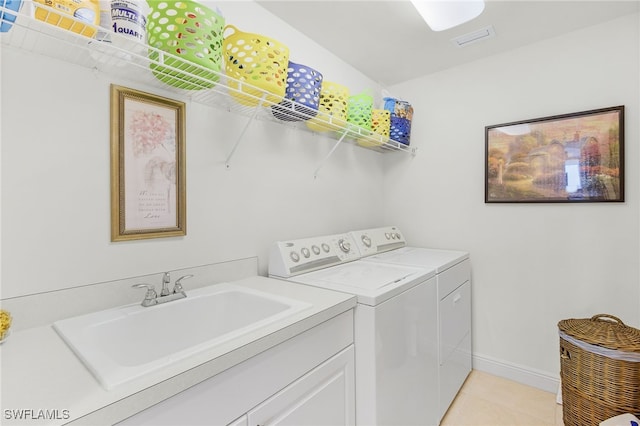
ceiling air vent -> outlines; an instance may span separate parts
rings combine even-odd
[[[488,26],[479,30],[459,36],[450,40],[455,45],[460,48],[465,47],[469,45],[495,36],[495,31],[493,26]]]

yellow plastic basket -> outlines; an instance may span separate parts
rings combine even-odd
[[[318,115],[306,122],[307,127],[312,130],[321,132],[334,130],[338,130],[345,127],[347,123],[347,111],[349,95],[349,90],[346,86],[333,82],[323,81],[320,96]]]
[[[372,129],[375,133],[379,134],[388,138],[390,134],[390,111],[382,109],[372,109]]]
[[[227,83],[230,89],[230,93],[238,103],[249,106],[255,106],[261,103],[261,98],[268,92],[264,99],[272,103],[279,103],[285,95],[288,65],[289,61],[289,48],[279,41],[257,34],[242,32],[232,25],[227,25],[224,29],[225,34],[223,45],[226,75],[230,77]],[[263,105],[269,105],[266,101]]]
[[[371,116],[371,127],[374,134],[371,139],[363,138],[358,139],[357,143],[362,146],[367,147],[372,147],[379,146],[387,142],[388,142],[390,131],[390,111],[383,109],[373,109]]]

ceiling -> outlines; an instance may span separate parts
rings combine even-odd
[[[639,0],[613,1],[574,0],[566,1],[544,0],[532,1],[510,0],[506,1],[488,0],[482,14],[477,18],[460,26],[440,32],[432,32],[409,1],[298,0],[294,1],[256,0],[260,5],[321,45],[384,87],[522,46],[607,21],[639,10]],[[495,32],[495,36],[458,48],[450,39],[473,32],[491,25]]]

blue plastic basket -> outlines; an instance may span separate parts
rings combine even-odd
[[[389,135],[390,139],[401,143],[405,145],[410,145],[410,137],[411,123],[408,119],[395,116],[392,115],[390,119],[390,131]]]
[[[384,99],[384,109],[390,111],[390,139],[406,145],[410,144],[411,121],[413,114],[413,108],[410,103],[393,98],[385,97]]]
[[[22,2],[21,0],[0,0],[0,4],[4,9],[0,10],[0,32],[8,32],[12,27],[11,23],[15,22],[17,14],[21,6]],[[8,8],[8,11],[4,10]],[[15,12],[17,13],[12,13],[11,11]]]
[[[317,115],[323,76],[320,72],[305,65],[299,64],[289,61],[287,73],[287,82],[284,99],[278,105],[272,105],[272,112],[275,117],[284,121],[300,121],[307,120]]]

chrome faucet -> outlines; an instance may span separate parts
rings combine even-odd
[[[169,272],[164,272],[162,280],[162,287],[161,291],[160,296],[166,296],[170,294],[169,288],[168,287],[171,281]]]
[[[164,272],[162,280],[162,289],[159,297],[153,285],[147,284],[146,283],[136,284],[131,287],[136,288],[146,288],[145,298],[143,300],[141,304],[143,307],[147,307],[168,302],[187,297],[182,285],[182,280],[185,280],[194,276],[191,274],[183,276],[176,280],[173,291],[169,291],[170,277],[169,272]]]

